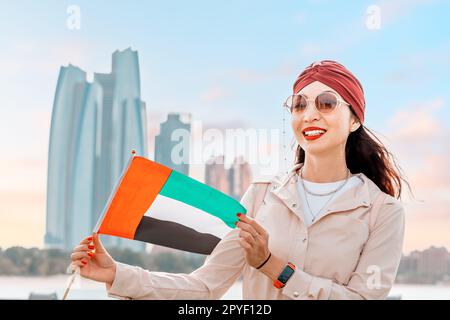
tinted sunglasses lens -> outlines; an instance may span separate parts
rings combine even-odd
[[[331,112],[337,105],[337,98],[334,94],[325,92],[317,96],[316,101],[316,106],[319,111],[324,113]]]
[[[292,114],[293,113],[305,111],[307,103],[305,99],[302,95],[293,95],[288,98],[288,102],[287,103],[288,107]]]

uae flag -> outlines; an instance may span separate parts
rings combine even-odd
[[[235,225],[238,220],[236,213],[246,214],[246,210],[238,201],[215,189],[163,165],[139,156],[132,156],[110,197],[93,231],[98,233],[136,240],[195,253],[210,254],[218,243]]]

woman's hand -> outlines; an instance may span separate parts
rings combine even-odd
[[[114,281],[116,269],[116,264],[112,257],[108,253],[103,246],[99,239],[98,234],[95,233],[91,236],[87,237],[81,241],[79,245],[75,247],[71,255],[72,264],[71,265],[72,271],[79,266],[81,276],[93,280],[106,283],[107,285],[111,285]]]
[[[239,221],[235,225],[240,228],[239,239],[241,246],[245,249],[246,253],[246,259],[248,264],[253,267],[256,268],[262,264],[268,257],[270,253],[268,246],[268,241],[269,237],[268,234],[264,228],[258,224],[255,220],[250,218],[243,214],[238,214]]]
[[[259,270],[267,276],[273,281],[276,280],[286,264],[283,260],[279,258],[275,255],[270,253],[268,246],[269,236],[265,229],[261,226],[253,219],[242,214],[238,214],[239,221],[235,225],[240,228],[239,239],[241,246],[246,250],[246,260],[249,265],[255,268],[259,267],[267,259],[267,261]],[[269,254],[270,258],[268,260]]]

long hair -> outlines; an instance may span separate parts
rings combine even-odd
[[[397,164],[393,155],[386,148],[373,132],[361,124],[359,128],[349,134],[345,148],[346,165],[352,174],[359,173],[364,173],[370,179],[384,192],[398,199],[401,197],[402,184],[401,179],[407,184],[410,191],[411,191],[410,185],[401,173],[401,169]],[[305,157],[305,151],[298,145],[295,158],[295,164],[304,163]],[[351,113],[356,117],[356,114],[350,106]]]

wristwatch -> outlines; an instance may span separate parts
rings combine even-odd
[[[295,271],[296,267],[293,263],[289,262],[287,264],[278,277],[277,280],[274,281],[274,286],[279,289],[284,287],[289,279],[293,274]]]

